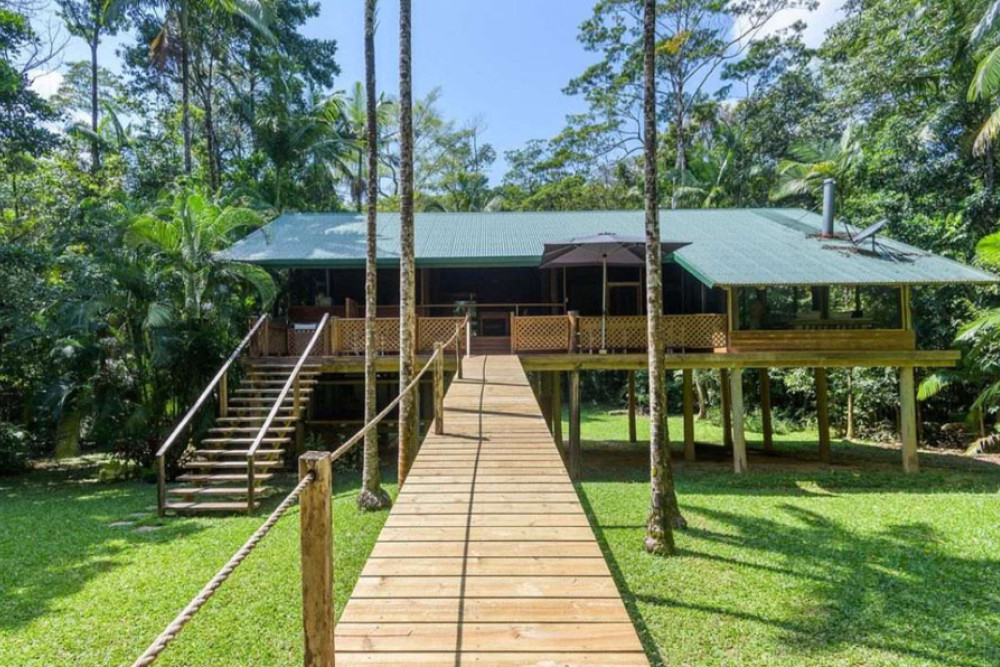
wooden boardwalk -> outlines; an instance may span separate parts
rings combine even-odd
[[[453,381],[445,400],[445,435],[428,434],[336,629],[337,665],[478,665],[615,666],[648,665],[640,643],[517,357],[470,357],[464,360],[465,379]]]

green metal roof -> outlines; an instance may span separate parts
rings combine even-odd
[[[674,260],[709,286],[920,284],[995,283],[999,279],[991,273],[879,236],[880,252],[856,252],[845,239],[819,239],[821,215],[797,209],[700,209],[661,212],[661,239],[691,243],[674,253]],[[593,211],[589,212],[523,212],[417,213],[416,218],[416,254],[419,267],[538,266],[544,243],[606,232],[628,235],[643,235],[643,211]],[[231,246],[222,256],[239,261],[278,267],[326,267],[363,266],[365,253],[365,223],[363,215],[348,213],[327,214],[285,214]],[[399,215],[383,212],[379,216],[379,263],[398,263]]]

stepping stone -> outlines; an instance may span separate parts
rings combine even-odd
[[[117,521],[109,524],[109,527],[127,527],[135,525],[135,521]]]
[[[132,532],[139,533],[147,533],[156,531],[160,529],[160,526],[141,526],[137,528]]]

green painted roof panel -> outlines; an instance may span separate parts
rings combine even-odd
[[[917,284],[994,283],[999,278],[985,271],[879,236],[879,252],[855,251],[846,239],[819,239],[821,216],[799,209],[696,209],[661,212],[661,236],[664,241],[681,241],[691,243],[675,253],[675,260],[710,285]],[[593,211],[589,212],[526,212],[418,213],[416,217],[416,252],[418,266],[481,266],[538,265],[545,243],[606,232],[642,236],[643,211]],[[363,264],[365,253],[365,221],[360,214],[338,213],[334,214],[285,214],[233,245],[222,256],[241,261],[274,266],[355,266]],[[380,213],[378,243],[380,262],[398,262],[399,214]]]

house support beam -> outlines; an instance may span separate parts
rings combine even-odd
[[[581,442],[580,387],[580,371],[572,370],[569,374],[569,448],[568,459],[569,463],[568,470],[571,479],[576,482],[579,478],[581,463]]]
[[[760,389],[760,396],[763,438],[763,447],[765,452],[770,453],[774,451],[773,442],[773,428],[771,408],[771,388],[770,379],[766,367],[758,370]]]
[[[902,464],[904,473],[914,473],[919,472],[919,462],[917,446],[917,416],[914,368],[901,368],[899,372],[900,376],[899,388],[900,394],[900,432],[902,443]]]
[[[814,371],[816,391],[819,457],[822,462],[827,463],[831,461],[831,450],[829,420],[828,389],[828,383],[827,372],[825,368],[816,368]]]
[[[746,473],[748,466],[744,425],[745,420],[741,369],[732,369],[728,374],[730,402],[732,414],[731,424],[732,428],[734,471],[738,474]]]
[[[689,369],[682,370],[683,384],[683,391],[682,395],[683,407],[683,427],[684,457],[685,461],[691,462],[695,461],[696,457],[694,433],[694,408],[693,385],[693,370]]]
[[[720,381],[721,407],[723,435],[723,443],[725,447],[729,448],[733,447],[732,410],[731,381],[731,377],[732,373],[727,369],[720,369]]]
[[[636,379],[634,369],[627,372],[627,397],[628,419],[628,441],[633,444],[637,442],[636,421]]]

